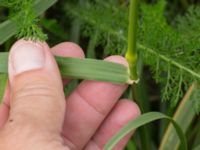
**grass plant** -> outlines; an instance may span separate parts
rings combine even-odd
[[[154,150],[158,149],[163,150],[184,150],[191,149],[198,150],[200,146],[199,138],[200,134],[199,121],[200,103],[200,11],[199,2],[194,0],[159,0],[155,1],[143,0],[83,0],[76,1],[72,0],[0,0],[0,17],[1,18],[0,29],[0,102],[3,97],[7,82],[8,56],[8,52],[6,52],[15,40],[21,38],[35,40],[46,41],[53,44],[66,40],[71,40],[83,46],[86,50],[86,59],[69,58],[55,57],[58,64],[62,76],[77,79],[82,79],[93,80],[116,83],[125,83],[131,85],[123,97],[132,98],[138,104],[143,114],[135,120],[130,122],[117,133],[104,147],[105,150],[111,150],[121,138],[136,128],[139,128],[134,136],[128,143],[126,149],[129,150],[139,149],[144,150],[150,149]],[[124,55],[129,64],[128,68],[122,65],[98,60],[112,54]],[[70,88],[65,90],[68,91],[76,86],[79,80],[76,80]],[[157,121],[161,119],[166,119],[167,121]],[[150,122],[158,120],[153,124]]]

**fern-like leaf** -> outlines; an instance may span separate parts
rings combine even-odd
[[[189,85],[195,81],[198,85],[200,82],[200,62],[199,52],[200,46],[199,38],[200,30],[200,25],[199,20],[200,12],[195,9],[189,9],[188,13],[184,16],[179,16],[176,20],[175,18],[176,26],[174,27],[169,25],[165,17],[166,0],[160,0],[155,4],[149,4],[141,3],[140,14],[138,40],[138,49],[143,58],[144,62],[149,65],[157,82],[163,85],[162,92],[162,100],[171,100],[173,106],[175,106],[182,96],[184,91],[186,91]],[[75,4],[67,4],[66,8],[68,12],[76,18],[80,19],[86,23],[84,30],[87,36],[93,37],[93,30],[99,30],[101,41],[97,44],[103,44],[106,48],[106,54],[124,54],[126,49],[127,41],[128,11],[126,4],[122,4],[113,0],[109,0],[105,3],[100,2],[102,1],[96,0],[93,2],[86,0],[85,5],[79,7]],[[200,99],[195,99],[195,107],[199,103]]]
[[[39,40],[43,41],[47,39],[47,36],[43,33],[41,29],[38,25],[38,21],[39,21],[36,16],[36,12],[33,11],[33,3],[35,3],[35,0],[3,0],[1,1],[0,2],[0,6],[4,7],[9,8],[10,12],[10,18],[16,23],[18,27],[18,32],[17,30],[16,36],[18,39],[22,38],[26,39],[35,40]]]

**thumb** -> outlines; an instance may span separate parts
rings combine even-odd
[[[65,107],[65,101],[61,79],[56,63],[50,51],[48,46],[44,43],[28,41],[20,40],[14,44],[11,50],[9,58],[9,75],[11,96],[10,107],[10,115],[6,127],[8,126],[15,129],[18,127],[21,129],[27,127],[36,130],[48,131],[55,133],[60,133],[62,128],[62,124],[64,119]]]

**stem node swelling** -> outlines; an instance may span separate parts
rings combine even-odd
[[[137,27],[138,10],[138,0],[131,0],[130,2],[129,19],[128,36],[128,49],[125,55],[126,58],[129,64],[129,66],[131,74],[131,78],[134,80],[138,80],[137,69],[137,48],[136,50]]]

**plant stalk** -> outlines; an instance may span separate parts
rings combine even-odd
[[[141,111],[141,113],[145,113],[149,111],[149,100],[146,87],[145,86],[145,82],[143,72],[143,63],[140,55],[138,55],[139,60],[138,63],[138,75],[140,79],[140,82],[137,84],[133,84],[132,87],[132,99],[136,102],[139,107]],[[138,133],[140,138],[141,144],[141,149],[148,149],[152,147],[151,142],[151,132],[149,124],[144,126],[138,129]]]
[[[138,80],[137,69],[137,52],[136,48],[137,28],[138,10],[138,0],[130,0],[129,20],[128,35],[128,48],[126,53],[125,56],[129,64],[129,66],[131,73],[131,78],[134,80]]]
[[[137,81],[138,81],[138,71],[139,71],[137,67],[138,61],[137,44],[137,40],[138,16],[138,11],[139,1],[137,0],[130,0],[129,17],[128,36],[128,48],[126,53],[125,56],[129,64],[129,67],[131,75],[131,79]],[[139,134],[142,142],[142,146],[144,149],[148,149],[150,146],[151,148],[149,134],[146,126],[139,129]],[[132,86],[132,92],[133,98],[139,106],[143,114],[145,112],[144,109],[143,103],[140,98],[141,98],[141,96],[138,87],[140,87],[135,84],[133,85]],[[142,65],[138,67],[140,67],[140,68],[141,73],[143,69]]]

